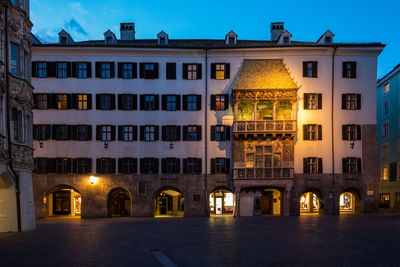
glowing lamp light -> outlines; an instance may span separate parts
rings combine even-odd
[[[94,176],[90,176],[89,179],[90,183],[93,185],[97,183],[99,179],[99,178]]]

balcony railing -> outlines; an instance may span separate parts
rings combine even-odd
[[[234,170],[234,179],[276,179],[289,178],[293,178],[293,168],[237,168],[235,169]]]
[[[295,131],[296,129],[296,121],[294,120],[264,120],[262,121],[234,121],[234,132],[241,132],[246,133],[250,132],[254,133],[259,132],[275,132],[273,133],[280,132]]]

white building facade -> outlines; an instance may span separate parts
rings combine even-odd
[[[232,30],[223,40],[173,40],[163,31],[153,40],[136,40],[134,23],[122,23],[121,28],[122,40],[117,40],[114,33],[107,31],[103,41],[76,42],[63,30],[57,44],[34,43],[32,73],[35,88],[34,139],[36,172],[34,182],[37,217],[61,215],[91,217],[122,216],[200,216],[227,214],[241,216],[264,215],[288,215],[370,211],[376,208],[376,188],[379,177],[376,146],[376,141],[375,96],[375,89],[377,57],[384,47],[380,43],[358,44],[339,44],[333,42],[333,34],[328,30],[316,43],[291,41],[292,35],[283,29],[283,23],[271,23],[271,41],[240,41]]]

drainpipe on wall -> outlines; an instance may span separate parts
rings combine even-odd
[[[335,64],[334,58],[337,50],[337,46],[333,44],[332,64],[332,82],[331,95],[332,93],[331,100],[331,125],[332,145],[332,175],[331,186],[332,206],[333,204],[332,211],[333,211],[335,203],[334,199],[335,197],[335,167],[334,138],[334,89],[335,85],[334,82],[335,76],[334,78],[335,72],[334,70]]]
[[[207,145],[208,139],[207,133],[208,133],[207,129],[208,125],[207,126],[208,121],[207,116],[208,112],[208,49],[207,42],[206,40],[205,55],[205,96],[204,107],[205,105],[204,111],[205,109],[204,116],[205,116],[204,123],[205,127],[204,128],[204,143],[205,141],[204,156],[205,159],[204,164],[205,168],[204,173],[204,183],[205,209],[205,213],[208,217],[209,216],[208,199],[208,189],[207,191],[208,183],[208,175],[207,171],[208,161],[207,152],[208,154],[208,149]]]

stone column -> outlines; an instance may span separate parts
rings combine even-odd
[[[293,100],[290,101],[290,102],[292,106],[291,119],[292,120],[296,120],[296,104],[297,102]]]
[[[290,214],[290,208],[291,200],[290,195],[291,197],[291,193],[290,189],[286,188],[285,187],[284,194],[284,199],[283,203],[284,203],[283,215],[285,216],[289,216]]]
[[[236,217],[240,217],[240,192],[241,188],[239,187],[235,187],[235,202],[234,215],[235,219]]]

